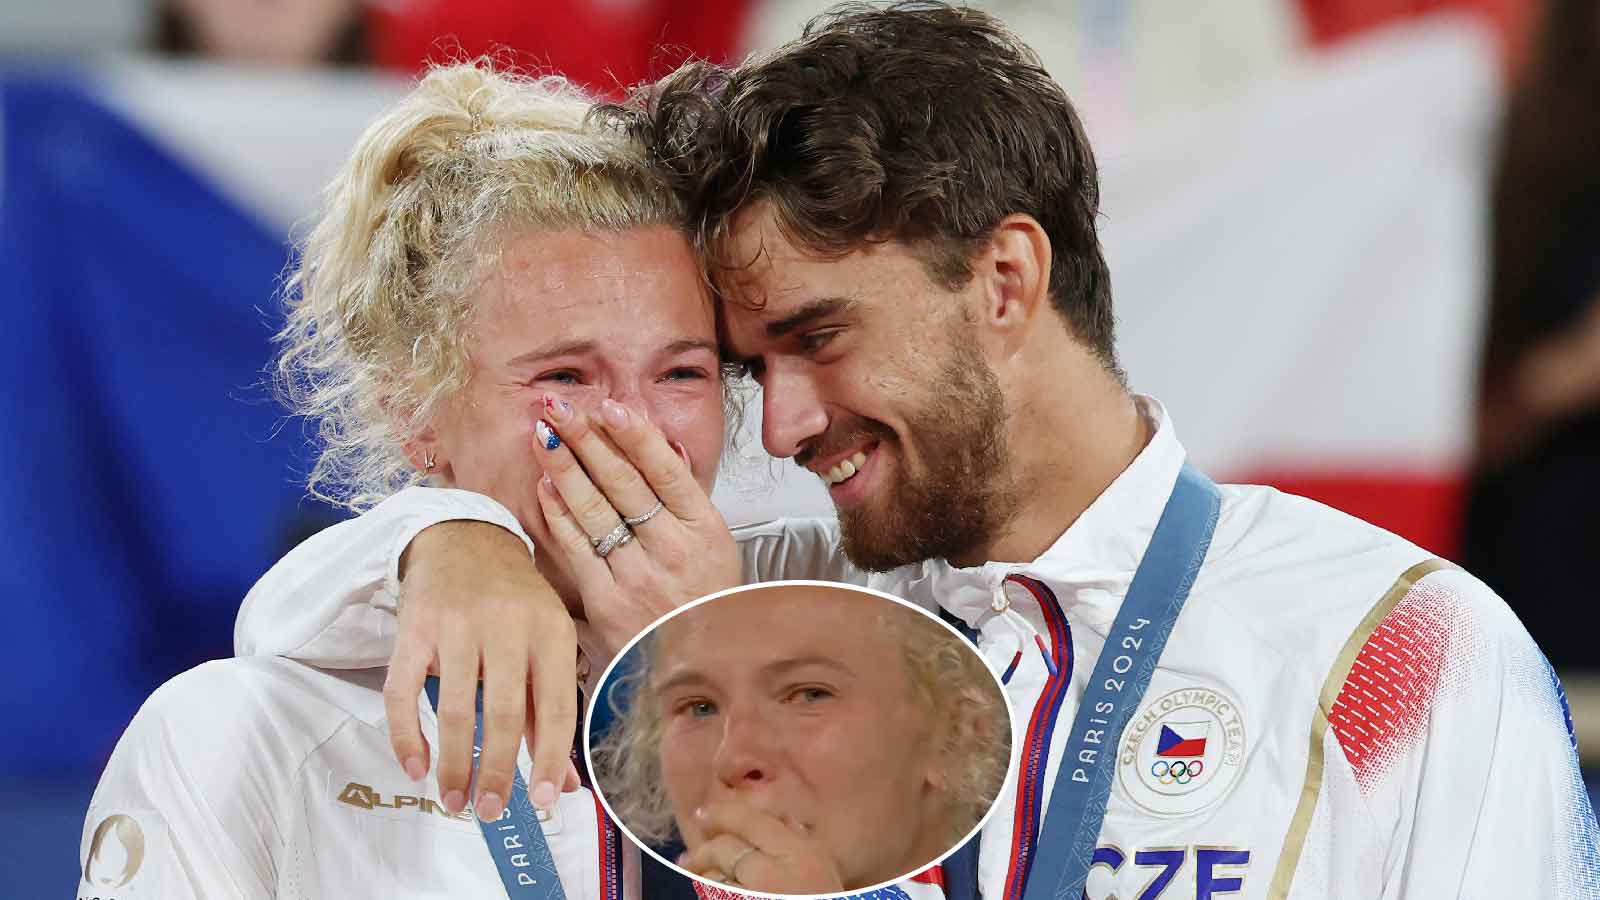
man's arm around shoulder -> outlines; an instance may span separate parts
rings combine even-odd
[[[387,665],[393,649],[402,557],[420,532],[440,523],[460,520],[492,523],[519,537],[532,554],[533,547],[514,515],[500,503],[482,494],[453,489],[414,487],[401,491],[361,515],[326,529],[294,548],[258,581],[243,602],[235,627],[235,653],[240,656],[282,655],[325,668],[366,668]]]

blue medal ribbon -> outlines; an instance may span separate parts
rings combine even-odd
[[[478,820],[479,826],[509,898],[513,900],[566,900],[551,850],[529,797],[526,783],[518,767],[513,767],[512,789],[500,818],[488,821]],[[483,740],[483,699],[480,685],[475,700],[474,757],[474,775]],[[437,677],[426,678],[425,690],[433,708],[437,714],[439,685]]]
[[[1121,734],[1140,703],[1209,548],[1220,512],[1220,494],[1214,482],[1185,462],[1124,599],[1079,704],[1053,786],[1023,896],[1024,900],[1080,900],[1106,811]],[[950,900],[976,900],[978,892],[976,838],[944,860]]]

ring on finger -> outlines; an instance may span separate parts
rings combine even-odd
[[[664,509],[664,502],[659,500],[654,507],[644,514],[630,517],[626,516],[623,519],[624,523],[630,526],[638,526],[644,524],[654,517]]]
[[[626,522],[620,522],[613,530],[603,537],[598,539],[592,539],[595,551],[600,558],[604,559],[615,549],[627,543],[633,539],[633,533]]]
[[[731,864],[728,868],[728,883],[737,885],[741,883],[738,877],[738,868],[740,864],[747,856],[756,851],[755,846],[746,846],[741,852],[734,857]]]

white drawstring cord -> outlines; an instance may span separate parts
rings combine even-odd
[[[1005,591],[1005,581],[1011,576],[1005,576],[995,585],[991,606],[1010,626],[1017,638],[1016,650],[1001,679],[1003,684],[1007,684],[1020,663],[1024,653],[1030,644],[1037,648],[1050,676],[1054,677],[1058,671],[1047,644],[1035,626],[1013,608]]]

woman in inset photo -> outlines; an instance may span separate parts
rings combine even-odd
[[[818,582],[780,582],[738,589],[674,612],[639,639],[611,672],[590,723],[591,757],[600,792],[622,825],[644,846],[703,878],[766,893],[811,894],[861,890],[916,875],[952,849],[980,823],[1001,788],[1011,755],[1011,727],[1004,695],[993,674],[961,635],[920,609],[867,590]]]

